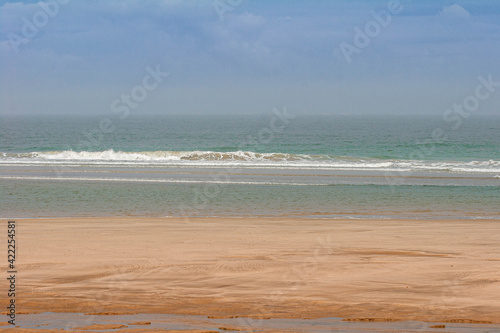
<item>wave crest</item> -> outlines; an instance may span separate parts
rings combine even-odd
[[[352,170],[410,171],[436,171],[459,172],[500,172],[500,161],[491,160],[487,161],[429,161],[394,159],[362,158],[341,156],[276,153],[260,153],[249,151],[218,152],[214,151],[152,151],[130,152],[108,150],[95,152],[83,151],[79,152],[73,151],[62,151],[19,153],[0,153],[0,162],[5,163],[68,163],[101,164],[163,164],[210,165],[234,164],[252,166],[286,167],[293,166],[304,168],[318,168]]]
[[[110,150],[95,152],[83,151],[79,152],[73,151],[58,151],[42,152],[20,153],[0,153],[0,158],[5,159],[40,159],[44,160],[103,161],[179,161],[183,160],[192,161],[297,161],[304,160],[321,159],[321,156],[280,153],[259,153],[248,151],[220,152],[210,151],[153,151],[131,152],[116,151]]]

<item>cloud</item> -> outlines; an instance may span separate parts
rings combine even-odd
[[[440,16],[444,18],[451,19],[467,19],[471,16],[469,12],[458,4],[454,4],[449,6],[443,7],[443,9],[440,13]]]
[[[285,105],[287,97],[298,102],[301,87],[310,87],[311,97],[316,89],[323,92],[317,103],[333,104],[334,100],[327,98],[329,92],[338,97],[338,88],[347,83],[361,91],[358,99],[362,101],[370,85],[391,86],[392,82],[419,80],[418,84],[440,80],[457,82],[465,77],[476,77],[484,73],[500,73],[500,66],[496,60],[500,55],[500,1],[486,0],[479,5],[475,0],[461,0],[459,4],[443,7],[443,2],[415,1],[405,4],[404,9],[362,52],[352,65],[347,66],[344,57],[335,57],[335,51],[341,42],[353,42],[354,27],[362,28],[373,18],[369,12],[384,10],[386,2],[340,0],[336,1],[312,0],[306,4],[302,1],[243,1],[241,5],[225,13],[224,20],[220,20],[211,0],[150,0],[70,1],[16,54],[9,45],[8,33],[21,33],[24,17],[30,20],[41,7],[38,0],[0,4],[0,62],[9,65],[0,67],[0,91],[10,91],[20,102],[29,94],[37,97],[25,102],[26,108],[36,109],[36,100],[59,100],[58,90],[69,89],[77,100],[86,91],[98,91],[103,93],[94,99],[86,98],[94,109],[109,108],[106,98],[113,99],[120,91],[136,84],[143,75],[145,67],[161,64],[163,70],[171,72],[171,77],[165,81],[166,91],[165,105],[174,98],[168,91],[184,92],[187,97],[176,105],[177,110],[198,108],[188,91],[199,91],[200,96],[224,96],[229,88],[234,94],[234,104],[223,109],[227,99],[216,101],[207,97],[207,108],[228,112],[239,104],[237,96],[248,96],[248,101],[266,100],[271,104],[275,95],[280,95]],[[293,87],[294,93],[287,94],[284,87]],[[46,95],[38,93],[41,88],[49,90]]]

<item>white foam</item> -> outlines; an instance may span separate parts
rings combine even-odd
[[[291,183],[271,182],[234,181],[210,180],[196,180],[174,179],[158,179],[136,178],[110,178],[88,177],[57,177],[17,176],[0,176],[0,179],[11,180],[45,180],[68,181],[87,181],[110,182],[134,182],[157,183],[177,183],[184,184],[182,183],[205,184],[220,184],[243,185],[279,185],[302,186],[309,186],[313,185],[318,186],[330,186],[331,184],[324,183],[324,184]]]
[[[225,166],[265,168],[291,168],[337,170],[375,170],[392,172],[411,171],[458,172],[483,173],[500,173],[500,161],[491,160],[487,161],[430,161],[408,160],[384,160],[372,158],[359,158],[323,155],[290,154],[280,153],[260,153],[248,151],[219,152],[211,151],[154,151],[128,152],[107,150],[98,152],[80,151],[82,152],[68,151],[38,152],[24,153],[0,153],[0,164],[4,165],[13,163],[26,164],[56,164],[103,165],[140,166],[163,165],[216,167]]]

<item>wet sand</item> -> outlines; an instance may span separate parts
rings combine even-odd
[[[89,218],[85,219],[55,219],[17,220],[18,313],[69,312],[97,315],[158,314],[201,315],[216,318],[241,317],[249,327],[265,318],[315,318],[338,317],[353,321],[391,321],[408,320],[456,323],[500,323],[500,246],[500,220],[431,221],[399,220],[338,220],[271,218]],[[6,293],[0,293],[2,305],[8,302]]]

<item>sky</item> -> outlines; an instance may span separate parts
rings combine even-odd
[[[142,1],[53,0],[49,1],[0,1],[0,115],[22,114],[49,115],[118,115],[128,112],[138,115],[173,114],[260,114],[275,108],[285,107],[297,114],[442,114],[457,104],[474,101],[475,89],[485,81],[500,83],[500,1],[496,0],[420,0],[328,0],[289,1],[265,0],[160,0]],[[491,90],[487,98],[481,98],[474,112],[485,114],[500,114],[500,84],[482,88]]]

